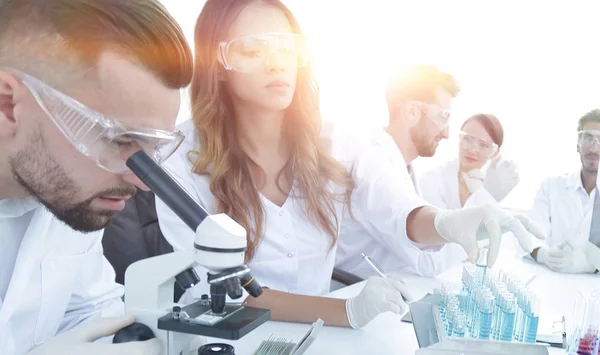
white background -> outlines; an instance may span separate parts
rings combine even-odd
[[[521,0],[517,1],[454,0],[450,1],[356,0],[287,0],[286,4],[293,10],[305,31],[312,49],[317,75],[320,82],[323,119],[339,129],[363,132],[385,124],[387,117],[383,91],[386,79],[399,67],[416,62],[431,63],[451,73],[459,80],[462,90],[454,106],[450,140],[442,143],[435,158],[419,160],[421,171],[457,155],[457,133],[463,121],[471,114],[485,112],[496,114],[503,123],[505,131],[504,155],[517,161],[522,181],[505,201],[506,206],[528,209],[543,177],[579,169],[580,164],[576,149],[576,121],[587,111],[600,106],[600,1]],[[192,0],[162,0],[180,23],[192,44],[195,22],[204,2]],[[190,117],[187,96],[179,121]]]

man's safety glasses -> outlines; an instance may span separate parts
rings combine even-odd
[[[98,166],[112,173],[123,174],[131,172],[126,165],[126,160],[134,153],[140,150],[145,151],[160,163],[167,159],[179,146],[184,138],[183,134],[177,130],[173,131],[167,131],[136,126],[107,118],[102,114],[86,106],[69,96],[51,87],[35,77],[13,69],[0,67],[0,71],[4,71],[13,74],[32,94],[39,105],[46,114],[78,151],[95,161]]]
[[[582,131],[578,131],[578,145],[584,147],[590,147],[595,143],[600,145],[600,131],[596,130],[586,130]]]
[[[423,111],[429,119],[435,123],[437,127],[443,130],[449,125],[451,115],[450,111],[445,110],[439,106],[435,104],[427,103],[420,101],[410,101],[409,103],[417,105],[422,107]]]
[[[459,136],[462,147],[467,150],[477,151],[479,155],[486,158],[490,158],[492,156],[496,153],[498,149],[498,145],[490,141],[469,134],[464,132],[460,132]]]
[[[243,73],[253,73],[265,70],[268,65],[273,64],[271,61],[278,60],[279,65],[288,68],[300,68],[305,66],[309,60],[309,49],[303,36],[292,33],[265,33],[245,36],[236,38],[229,41],[224,41],[219,43],[218,58],[226,70],[232,70]]]

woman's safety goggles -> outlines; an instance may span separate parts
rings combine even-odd
[[[13,69],[1,68],[0,69],[12,74],[27,87],[41,108],[77,150],[95,161],[98,166],[112,173],[123,174],[131,172],[126,165],[127,159],[134,153],[143,149],[159,163],[167,159],[179,147],[185,136],[180,132],[138,127],[105,117],[100,113],[87,107],[69,96],[51,87],[40,80],[29,75]]]
[[[253,73],[265,70],[268,65],[273,65],[272,61],[277,60],[279,65],[286,68],[299,68],[303,67],[308,63],[309,57],[309,49],[303,36],[291,33],[264,33],[239,37],[229,41],[224,41],[219,44],[218,58],[226,70],[232,70],[243,73]]]
[[[578,145],[584,147],[590,147],[595,143],[600,145],[600,131],[596,130],[587,130],[583,131],[579,131],[578,134]]]
[[[467,150],[477,151],[479,155],[489,159],[492,156],[496,153],[498,149],[498,145],[488,140],[483,139],[469,134],[464,132],[460,132],[459,136],[462,147]]]

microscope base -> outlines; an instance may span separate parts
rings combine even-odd
[[[182,315],[184,311],[190,318],[181,317],[177,319],[172,312],[158,319],[158,328],[164,330],[177,332],[232,340],[236,340],[242,337],[270,319],[270,310],[227,304],[225,308],[225,316],[213,321],[207,322],[205,317],[199,317],[211,312],[210,306],[204,306],[197,302],[182,308]]]

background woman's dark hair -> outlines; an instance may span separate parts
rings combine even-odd
[[[470,117],[465,121],[461,127],[461,131],[469,122],[475,121],[481,124],[492,139],[492,141],[500,147],[501,147],[503,143],[504,135],[503,128],[500,122],[496,116],[491,114],[484,114],[480,113],[474,115]]]

